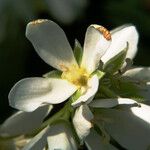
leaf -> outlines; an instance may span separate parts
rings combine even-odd
[[[105,65],[104,63],[104,70],[103,68],[104,72],[106,72],[112,74],[119,70],[122,66],[125,61],[125,60],[129,46],[128,42],[127,41],[127,46],[119,53],[108,61],[107,61]]]
[[[75,39],[74,51],[74,55],[78,64],[79,65],[80,65],[82,58],[83,50],[81,46],[81,45],[77,39]]]
[[[52,70],[54,71],[51,71],[43,75],[43,77],[48,78],[61,78],[61,76],[62,72],[57,70]]]

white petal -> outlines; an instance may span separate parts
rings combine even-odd
[[[47,141],[47,137],[50,129],[51,128],[47,127],[44,129],[34,137],[33,136],[32,140],[28,141],[30,142],[28,143],[27,144],[22,150],[40,150],[44,149],[45,145],[46,147]]]
[[[51,78],[40,78],[36,77],[34,78],[28,78],[21,80],[17,83],[14,86],[11,90],[9,94],[9,103],[12,107],[25,111],[32,111],[36,109],[40,106],[47,103],[51,104],[55,104],[60,103],[64,101],[68,98],[76,91],[76,87],[72,84],[66,80]]]
[[[98,75],[94,75],[90,80],[89,78],[88,84],[88,88],[86,92],[82,95],[74,102],[73,101],[72,106],[76,107],[80,105],[82,103],[87,102],[85,103],[90,103],[94,97],[98,89],[99,84],[99,80],[97,76]]]
[[[98,118],[99,116],[99,124],[101,124],[104,120],[105,128],[110,135],[121,145],[126,149],[137,150],[147,150],[150,145],[150,106],[147,106],[143,104],[141,104],[141,107],[133,107],[129,105],[127,107],[123,106],[118,108],[120,109],[104,109],[100,111],[97,115]]]
[[[18,135],[30,133],[41,125],[44,119],[51,110],[52,108],[52,106],[43,106],[32,112],[24,112],[20,111],[16,113],[10,117],[1,125],[0,130],[0,135],[3,136],[16,136]]]
[[[111,39],[106,39],[103,35],[103,34],[100,30],[100,28],[104,28],[101,26],[96,25],[92,25],[88,27],[86,32],[84,46],[84,50],[82,60],[81,66],[84,68],[86,68],[89,73],[92,73],[98,66],[100,59],[102,56],[106,51],[110,45],[111,41]]]
[[[73,118],[73,123],[76,131],[80,139],[82,140],[89,134],[90,130],[91,126],[92,128],[92,123],[90,122],[93,118],[94,117],[92,113],[87,105],[82,105],[76,109],[75,114]]]
[[[76,61],[73,54],[70,44],[69,44],[65,34],[63,30],[55,23],[53,21],[47,20],[35,20],[37,21],[30,22],[27,26],[26,31],[26,35],[33,45],[35,49],[41,58],[47,63],[57,69],[62,70],[66,67],[69,67],[74,64],[75,65],[77,65]]]
[[[121,51],[126,47],[127,41],[129,44],[129,48],[127,54],[127,58],[129,58],[133,59],[137,51],[138,35],[138,33],[135,27],[131,25],[127,25],[122,26],[116,29],[111,32],[112,34],[112,40],[111,44],[109,48],[105,54],[102,58],[102,61],[105,63],[111,58],[113,57]]]
[[[150,81],[150,67],[136,67],[138,68],[134,68],[129,70],[125,72],[126,73],[122,75],[125,76],[132,78],[136,80],[149,81]]]
[[[96,108],[109,108],[114,107],[118,105],[125,104],[133,104],[137,103],[137,102],[131,99],[125,98],[118,98],[116,99],[97,99],[92,101],[89,105],[90,106]]]
[[[49,150],[77,150],[77,146],[75,140],[74,140],[72,132],[69,126],[66,125],[68,124],[60,123],[58,124],[54,124],[56,125],[51,126],[49,134],[47,139],[48,141],[48,146]]]
[[[87,145],[88,150],[117,150],[117,148],[116,148],[110,144],[108,142],[104,141],[103,137],[98,134],[95,130],[91,129],[90,134],[86,137],[85,141],[86,147]]]
[[[140,104],[140,107],[132,107],[131,110],[133,114],[141,119],[146,122],[149,123],[149,127],[150,125],[150,106],[144,104]]]

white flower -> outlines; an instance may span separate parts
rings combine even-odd
[[[83,102],[90,103],[98,89],[99,82],[98,77],[96,74],[92,76],[92,73],[97,69],[100,59],[106,62],[112,57],[117,54],[126,47],[126,43],[129,42],[129,47],[127,57],[131,58],[135,55],[137,48],[138,35],[136,30],[134,26],[123,26],[118,28],[110,33],[104,27],[96,25],[91,25],[87,28],[84,45],[82,58],[81,65],[77,63],[71,48],[63,31],[57,24],[51,21],[47,20],[38,20],[31,22],[27,25],[26,34],[27,38],[31,41],[35,49],[41,58],[47,63],[62,72],[61,78],[41,78],[37,77],[33,78],[27,78],[20,81],[12,88],[9,94],[9,104],[13,107],[25,111],[32,111],[44,104],[55,104],[63,102],[79,89],[82,91],[82,95],[71,105],[75,106],[79,106]]]
[[[101,58],[101,59],[105,65],[111,58],[112,58],[116,55],[119,54],[126,46],[127,41],[129,44],[129,48],[127,52],[126,58],[128,58],[133,59],[137,51],[138,34],[134,26],[122,26],[110,32],[111,34],[112,41],[109,47],[105,53]],[[89,108],[85,109],[85,106],[80,106],[77,110],[74,117],[74,121],[73,122],[77,133],[79,137],[83,140],[88,134],[89,133],[92,126],[91,120],[92,120],[89,114],[91,114],[91,112]],[[106,99],[103,100],[101,99],[97,102],[101,104],[98,104],[97,106],[96,100],[92,101],[89,105],[91,108],[94,104],[95,107],[102,108],[110,108],[122,103],[135,103],[135,101],[128,99],[127,99],[122,102],[122,100],[119,101],[119,103],[115,101],[109,100],[111,101],[107,101]],[[109,36],[109,33],[106,33],[107,37]],[[92,59],[89,54],[89,56],[88,57]],[[93,26],[97,27],[97,25],[95,25]],[[87,61],[90,60],[91,59],[87,59]],[[80,116],[81,117],[76,117],[76,116]],[[87,124],[88,121],[88,126]],[[88,107],[87,105],[86,107]],[[81,130],[82,129],[84,130]]]
[[[124,148],[135,150],[146,150],[150,145],[150,106],[144,104],[138,103],[130,97],[124,97],[118,96],[115,98],[103,98],[92,100],[97,92],[99,84],[98,74],[94,72],[98,69],[100,59],[106,67],[109,60],[121,52],[128,45],[127,53],[125,55],[126,58],[133,59],[137,51],[138,34],[134,26],[130,25],[122,26],[110,32],[101,26],[95,25],[91,25],[87,28],[83,50],[83,54],[81,63],[77,62],[71,48],[63,31],[58,25],[51,21],[45,20],[38,20],[28,24],[26,33],[27,37],[32,43],[40,57],[47,63],[62,72],[60,78],[53,77],[49,76],[44,78],[27,78],[20,81],[10,90],[9,99],[10,105],[16,108],[26,111],[32,111],[41,106],[47,104],[55,104],[63,102],[71,96],[77,91],[81,91],[81,94],[77,100],[72,103],[72,106],[80,106],[76,110],[72,121],[78,136],[82,143],[85,142],[87,148],[96,150],[101,149],[112,149],[116,150],[114,143],[110,143],[111,138],[116,141]],[[35,149],[43,149],[47,147],[50,149],[64,149],[68,150],[71,149],[76,150],[78,146],[73,137],[72,129],[64,122],[57,122],[60,118],[45,128],[31,140],[22,150]],[[122,73],[121,77],[133,80],[138,83],[142,83],[144,79],[143,87],[141,88],[140,93],[147,101],[149,104],[150,88],[150,75],[149,77],[150,69],[148,68],[134,68]],[[107,72],[113,77],[114,72]],[[97,129],[99,128],[99,130],[95,130],[95,124]],[[121,68],[124,64],[121,63]]]
[[[84,48],[82,60],[80,67],[77,63],[72,50],[62,29],[55,23],[51,21],[47,20],[38,20],[31,22],[27,25],[26,34],[27,38],[31,41],[35,49],[42,59],[47,63],[62,72],[61,78],[37,78],[39,77],[31,78],[27,78],[20,81],[13,87],[9,94],[9,104],[13,107],[21,110],[28,111],[32,111],[44,104],[55,104],[60,103],[64,101],[70,97],[73,93],[79,89],[82,91],[82,95],[72,104],[77,106],[82,102],[88,101],[88,104],[92,100],[94,96],[97,91],[99,82],[98,80],[98,76],[96,75],[91,76],[91,74],[97,69],[100,59],[103,55],[110,45],[111,41],[111,36],[107,30],[103,31],[104,28],[102,26],[98,26],[92,25],[88,27],[85,38]]]

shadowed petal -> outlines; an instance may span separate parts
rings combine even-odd
[[[95,108],[109,108],[114,107],[118,105],[125,104],[136,104],[137,102],[131,99],[125,98],[118,98],[114,99],[97,99],[92,101],[92,102],[88,105]]]
[[[44,149],[45,145],[46,147],[47,141],[47,137],[50,130],[49,126],[44,129],[33,138],[31,139],[33,140],[28,141],[30,142],[26,144],[26,146],[21,150],[40,150]]]
[[[150,145],[150,106],[145,105],[140,103],[141,107],[132,107],[132,105],[125,106],[121,106],[117,109],[101,109],[98,113],[97,111],[97,116],[95,116],[97,119],[97,124],[101,124],[103,122],[106,130],[117,142],[125,148],[127,149],[136,150],[147,150]]]
[[[67,124],[63,123],[60,123],[56,124],[52,126],[51,126],[49,134],[47,140],[48,140],[48,144],[49,150],[77,150],[77,145],[74,138],[73,139],[73,135],[72,132],[70,128]]]
[[[1,125],[0,130],[0,135],[3,136],[16,136],[18,135],[30,133],[41,125],[44,119],[51,110],[52,108],[51,104],[50,106],[45,106],[41,107],[36,110],[32,112],[24,112],[20,111],[16,113],[10,117]]]
[[[86,137],[85,141],[86,147],[87,145],[88,150],[117,150],[117,148],[116,148],[103,139],[102,136],[101,136],[93,129],[91,129],[90,134]]]
[[[81,106],[77,108],[75,114],[73,118],[73,123],[76,131],[78,135],[81,140],[82,141],[89,133],[92,126],[92,123],[90,122],[93,118],[94,117],[92,113],[88,107],[87,105],[81,105]]]
[[[137,68],[130,69],[123,74],[123,76],[126,76],[132,78],[136,80],[149,81],[150,81],[150,67],[135,67]]]

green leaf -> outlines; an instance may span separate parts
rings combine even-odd
[[[83,50],[81,46],[81,45],[77,39],[75,39],[74,51],[74,55],[78,64],[80,65],[82,58]]]
[[[108,61],[108,63],[107,61],[105,65],[104,63],[104,70],[103,68],[104,72],[106,72],[112,74],[119,70],[122,66],[125,61],[125,60],[129,46],[128,42],[127,41],[127,46],[119,53]]]
[[[48,78],[61,78],[61,76],[62,72],[57,70],[52,70],[54,71],[51,71],[43,75],[43,77]]]

